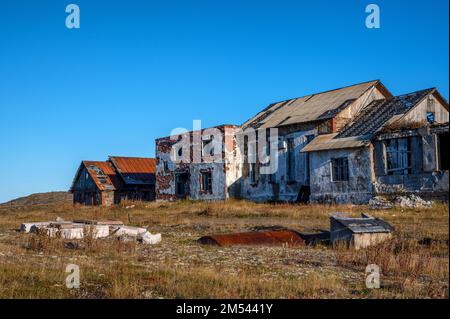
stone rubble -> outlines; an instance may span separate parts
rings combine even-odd
[[[369,207],[372,209],[391,209],[395,207],[408,208],[432,208],[432,201],[427,201],[416,195],[412,194],[410,195],[397,196],[394,200],[389,200],[380,196],[376,196],[369,200]]]

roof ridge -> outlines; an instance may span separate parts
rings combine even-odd
[[[271,105],[279,103],[286,102],[293,100],[309,97],[309,99],[315,96],[340,90],[345,89],[364,84],[371,83],[369,82],[379,83],[382,81],[378,79],[376,79],[374,80],[366,81],[359,83],[344,86],[333,89],[331,89],[315,93],[306,94],[304,95],[293,98],[282,100],[277,101],[270,104]]]

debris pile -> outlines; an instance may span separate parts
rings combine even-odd
[[[374,197],[369,200],[369,207],[372,209],[390,209],[394,207],[394,204],[390,201],[382,197],[378,196]]]
[[[432,207],[432,203],[431,201],[427,201],[423,199],[416,195],[412,194],[413,195],[405,196],[398,196],[396,199],[396,204],[401,207],[404,208],[428,208]]]
[[[60,237],[64,239],[81,239],[87,236],[91,236],[95,239],[104,238],[112,236],[115,236],[122,239],[135,240],[144,244],[156,244],[161,242],[161,234],[152,234],[145,228],[124,225],[121,221],[103,221],[82,219],[71,221],[65,221],[58,217],[56,221],[40,222],[34,222],[24,223],[20,225],[20,231],[28,233],[43,233],[50,237]]]
[[[396,206],[404,208],[428,208],[432,207],[432,201],[427,201],[414,194],[410,194],[412,195],[398,196],[392,201],[382,197],[378,196],[372,198],[369,202],[369,207],[372,209],[390,209]]]

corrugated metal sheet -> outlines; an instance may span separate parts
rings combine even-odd
[[[243,124],[243,128],[251,127],[255,128],[264,127],[275,127],[293,124],[309,122],[332,117],[336,109],[340,109],[344,106],[348,106],[350,102],[352,102],[358,98],[369,89],[379,84],[379,80],[375,80],[351,86],[325,92],[302,97],[272,104],[267,108]]]
[[[248,245],[283,245],[294,246],[303,245],[306,243],[297,232],[289,230],[273,230],[271,231],[258,231],[241,233],[231,234],[225,234],[206,236],[202,237],[197,241],[204,244],[223,246]]]
[[[156,159],[152,158],[122,157],[114,156],[110,156],[109,159],[123,179],[126,184],[155,184]]]
[[[112,165],[107,161],[82,161],[83,164],[86,168],[89,174],[97,186],[101,190],[113,190],[117,189],[121,187],[121,183],[120,179],[116,174],[116,172]]]
[[[300,151],[305,152],[320,151],[338,149],[352,148],[356,148],[365,146],[369,145],[370,141],[370,136],[361,136],[342,138],[336,138],[338,133],[320,135],[315,138]]]

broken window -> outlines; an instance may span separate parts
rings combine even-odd
[[[294,150],[295,148],[294,143],[294,139],[292,138],[288,138],[287,141],[287,164],[286,162],[287,170],[287,177],[288,181],[294,181],[295,177],[295,157]]]
[[[449,134],[447,131],[446,133],[440,134],[438,135],[439,153],[439,162],[438,160],[439,166],[439,170],[449,170],[449,155],[448,151],[449,145]]]
[[[210,171],[204,171],[202,172],[201,173],[201,191],[203,192],[212,193],[212,172]]]
[[[386,149],[387,173],[389,175],[405,175],[411,173],[411,138],[399,138],[397,139],[386,140],[385,145]]]
[[[163,170],[164,172],[168,172],[169,170],[169,168],[168,161],[163,161]]]
[[[332,167],[332,181],[349,181],[349,177],[348,158],[344,157],[340,157],[342,158],[335,158],[331,159]]]

